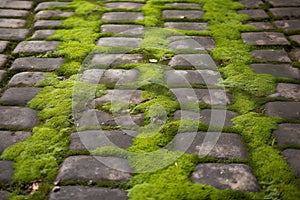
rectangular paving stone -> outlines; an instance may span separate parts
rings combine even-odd
[[[167,3],[164,5],[173,7],[186,8],[202,8],[202,5],[195,3],[186,3],[177,2],[173,3]]]
[[[101,26],[101,32],[117,33],[121,34],[125,34],[140,35],[142,34],[144,30],[144,26],[140,25],[122,24],[105,24]]]
[[[13,29],[13,32],[12,29],[6,28],[0,28],[0,39],[9,40],[21,40],[25,39],[27,35],[29,32],[29,30],[25,29]]]
[[[130,47],[135,48],[139,46],[139,44],[142,40],[142,38],[138,38],[116,37],[102,37],[104,38],[100,38],[97,43],[98,46],[110,46],[119,47],[117,46]]]
[[[25,26],[26,24],[26,20],[20,19],[14,19],[0,18],[0,27],[15,28],[20,28]]]
[[[300,35],[293,35],[289,37],[290,39],[298,45],[300,45]]]
[[[8,73],[4,70],[0,70],[0,83],[3,81],[7,74]]]
[[[285,50],[280,50],[268,49],[266,50],[256,50],[252,51],[252,56],[256,59],[266,61],[276,62],[287,63],[291,63],[291,61],[287,54]]]
[[[144,20],[144,16],[143,13],[137,12],[110,12],[108,13],[104,13],[102,16],[102,20],[107,21],[121,21],[138,20]]]
[[[10,131],[0,131],[0,156],[4,151],[5,149],[11,146],[16,143],[24,141],[27,138],[33,134],[31,132],[17,131],[16,132]]]
[[[139,54],[95,54],[92,59],[91,64],[96,67],[98,67],[102,66],[106,68],[107,67],[116,66],[124,64],[135,63],[143,62],[144,60],[143,55]]]
[[[35,20],[46,19],[48,19],[52,17],[70,17],[74,15],[74,12],[65,12],[58,10],[43,10],[36,13],[35,18]]]
[[[56,41],[23,41],[22,43],[21,41],[13,51],[13,53],[45,53],[56,50],[60,42]]]
[[[53,28],[58,27],[64,23],[60,20],[39,20],[35,22],[33,26],[34,29],[42,29]]]
[[[283,151],[282,154],[285,158],[295,174],[295,175],[299,177],[300,175],[300,150],[298,149],[287,149]]]
[[[29,87],[19,87],[17,88],[10,88],[4,91],[4,92],[1,98],[0,97],[0,102],[1,102],[8,105],[24,105],[26,104],[38,94],[41,90],[41,88]]]
[[[20,1],[10,0],[8,1],[1,1],[0,6],[0,8],[7,8],[20,9],[24,9],[28,10],[32,8],[33,4],[33,2],[31,1]]]
[[[275,26],[278,28],[282,29],[286,31],[296,31],[300,30],[300,20],[282,20],[280,21],[274,21]]]
[[[239,2],[244,5],[244,7],[249,9],[250,8],[259,8],[263,6],[264,4],[265,3],[260,0],[244,0]]]
[[[248,32],[246,33],[242,33],[241,36],[243,40],[243,42],[248,44],[255,45],[263,46],[278,45],[288,45],[290,44],[288,40],[285,37],[283,33],[271,32]]]
[[[66,6],[70,4],[70,2],[41,2],[43,3],[39,3],[35,9],[34,11],[36,12],[44,9],[47,7],[63,6]]]
[[[251,25],[255,27],[256,29],[261,30],[274,30],[275,28],[271,23],[267,22],[250,22],[252,23],[248,23],[247,25]]]
[[[45,73],[41,72],[20,72],[22,73],[18,73],[13,76],[8,83],[8,86],[11,87],[17,87],[15,86],[22,87],[26,87],[34,86],[38,83],[42,82],[42,81],[46,80]]]
[[[12,64],[10,69],[13,71],[31,71],[33,70],[38,71],[53,71],[57,69],[64,63],[64,59],[62,58],[38,58],[30,57],[27,57],[23,58],[19,58],[15,60]]]
[[[270,8],[270,11],[275,18],[282,18],[286,17],[290,18],[295,17],[295,18],[300,17],[300,9],[296,7],[287,7],[283,8]]]
[[[264,10],[260,9],[254,9],[252,10],[239,10],[238,13],[240,14],[244,14],[248,15],[250,19],[254,19],[258,20],[258,19],[260,20],[265,19],[269,19],[269,16],[268,15]]]
[[[269,0],[267,1],[275,7],[279,7],[292,6],[290,7],[297,6],[295,7],[300,6],[300,0],[291,0],[287,1],[277,0]]]
[[[290,52],[289,54],[292,60],[298,62],[300,62],[300,48],[293,48]]]
[[[269,116],[278,116],[282,118],[289,118],[300,119],[300,102],[270,102],[265,105],[266,113]]]
[[[45,39],[51,36],[55,33],[55,30],[38,30],[36,31],[35,31],[31,37],[31,38],[38,39]]]
[[[134,104],[138,104],[142,102],[142,91],[140,90],[123,90],[116,89],[112,90],[107,90],[107,93],[104,95],[100,97],[95,99],[94,102],[96,104],[101,104],[109,102],[116,103],[125,103]],[[117,97],[119,98],[114,98]]]
[[[91,181],[95,182],[106,181],[112,181],[119,182],[128,181],[131,177],[130,171],[132,171],[126,159],[114,157],[87,156],[73,156],[66,158],[63,162],[58,174],[57,179],[62,182],[67,181],[84,181],[86,182]]]
[[[275,137],[278,145],[300,145],[300,124],[284,123],[285,124],[280,124],[277,130],[273,131],[273,134]]]
[[[6,50],[10,43],[9,41],[0,41],[0,53],[4,52]]]
[[[169,19],[173,18],[180,19],[186,19],[184,18],[191,19],[201,19],[204,14],[204,12],[197,10],[164,10],[162,13],[162,17],[165,19]]]
[[[4,67],[4,66],[7,62],[8,60],[8,56],[3,54],[0,54],[0,67]]]
[[[0,119],[1,119],[0,123],[0,127],[9,128],[20,128],[24,129],[28,128],[32,128],[38,124],[38,119],[37,114],[38,116],[38,111],[28,108],[24,107],[8,106],[0,106]]]
[[[51,191],[50,194],[49,200],[65,200],[69,199],[76,200],[85,200],[83,199],[90,200],[100,200],[98,199],[105,200],[127,200],[128,198],[126,192],[120,189],[115,189],[100,187],[79,186],[61,186],[59,190],[60,191]]]
[[[189,22],[166,22],[165,24],[164,22],[164,27],[167,28],[173,28],[181,30],[194,30],[198,31],[202,30],[206,30],[206,29],[208,25],[208,23]]]
[[[300,84],[296,84],[282,83],[278,83],[277,86],[276,90],[276,94],[273,95],[272,96],[276,95],[274,96],[278,97],[277,96],[285,98],[292,99],[298,101],[300,101]]]
[[[0,9],[0,17],[27,17],[29,15],[29,11],[20,10],[8,9]]]
[[[295,68],[288,64],[250,64],[251,68],[257,73],[264,74],[270,74],[277,77],[283,77],[296,79],[300,79],[300,72],[298,68]]]
[[[181,68],[183,67],[190,68],[192,67],[198,69],[216,69],[216,65],[215,63],[209,54],[181,54],[173,56],[169,64],[170,66],[176,69],[177,68]]]
[[[10,184],[12,182],[14,170],[13,167],[14,162],[10,161],[0,160],[0,183],[3,184]]]
[[[121,9],[138,9],[144,6],[144,4],[140,3],[124,2],[110,2],[112,3],[108,3],[104,4],[104,7],[110,8]]]
[[[198,36],[173,36],[168,38],[167,39],[172,42],[169,44],[169,48],[172,49],[183,49],[202,50],[211,50],[215,48],[215,42],[212,37]]]

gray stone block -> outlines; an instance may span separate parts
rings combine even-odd
[[[281,97],[291,99],[298,101],[300,101],[300,85],[298,84],[278,83],[275,94],[271,95],[273,97]]]
[[[164,5],[173,7],[186,8],[201,8],[203,7],[199,4],[195,3],[183,3],[177,2],[179,3],[175,2],[177,3],[167,3]]]
[[[8,198],[9,192],[2,190],[0,190],[0,199],[3,200],[8,200]]]
[[[208,24],[208,23],[189,22],[166,22],[164,25],[165,28],[173,28],[181,30],[197,30],[195,31],[205,30],[207,28]]]
[[[283,151],[282,154],[285,158],[295,174],[295,175],[299,177],[300,175],[300,150],[298,149],[287,149]]]
[[[112,33],[125,34],[140,35],[142,34],[144,30],[144,26],[140,25],[122,24],[105,24],[101,26],[101,32],[108,32]]]
[[[144,18],[144,17],[143,13],[137,12],[111,12],[107,13],[104,13],[102,16],[102,20],[107,21],[121,21],[138,20],[143,20]]]
[[[300,5],[300,1],[298,0],[291,0],[284,2],[286,1],[278,0],[269,0],[267,1],[275,7],[282,7],[291,6],[291,7],[293,6],[297,7],[297,6],[299,7]]]
[[[269,116],[277,116],[283,118],[289,118],[300,119],[300,102],[270,102],[265,105],[266,113]]]
[[[216,65],[215,63],[209,54],[180,54],[174,56],[169,63],[170,66],[176,69],[177,68],[181,68],[185,67],[186,68],[205,69],[216,69]]]
[[[123,2],[122,2],[110,2],[112,3],[108,3],[104,4],[104,7],[118,9],[138,9],[144,6],[144,4],[140,3]]]
[[[250,9],[259,8],[263,6],[264,4],[265,3],[260,0],[242,0],[244,1],[239,2],[243,4],[245,8],[249,9],[250,7]]]
[[[287,123],[283,124],[280,124],[277,130],[273,131],[273,134],[275,137],[278,145],[300,145],[300,124],[296,124]]]
[[[91,62],[93,66],[98,67],[102,66],[106,68],[109,67],[116,66],[124,64],[135,63],[143,62],[144,60],[143,55],[141,54],[95,54],[93,57]]]
[[[45,29],[58,27],[62,25],[64,23],[60,20],[39,20],[35,22],[33,26],[34,29]]]
[[[284,34],[275,32],[250,32],[246,33],[242,33],[241,36],[244,42],[245,43],[253,45],[267,46],[278,45],[288,45],[290,44],[288,40],[285,38]]]
[[[251,10],[241,10],[237,12],[240,14],[244,14],[248,15],[250,19],[269,19],[269,16],[268,15],[264,10],[260,9],[255,9]]]
[[[21,41],[13,51],[13,53],[45,53],[56,50],[60,42],[54,41],[23,41],[22,43]]]
[[[300,20],[281,20],[279,21],[274,21],[275,26],[278,28],[282,29],[286,31],[299,31],[300,29]]]
[[[45,9],[47,7],[63,6],[66,6],[70,4],[70,2],[41,2],[43,3],[39,3],[35,9],[35,12]]]
[[[16,143],[24,141],[27,137],[31,136],[32,134],[31,132],[27,132],[19,131],[14,132],[10,131],[0,131],[0,156],[3,153],[5,149],[11,146]]]
[[[101,97],[95,99],[94,102],[96,104],[100,104],[108,102],[115,103],[122,103],[133,104],[137,104],[141,103],[142,99],[142,91],[140,90],[121,90],[116,89],[112,90],[107,90],[107,93]]]
[[[300,62],[300,48],[293,48],[290,52],[290,54],[289,54],[293,61]]]
[[[29,11],[20,10],[6,9],[0,9],[0,17],[13,17],[11,18],[16,17],[27,17],[29,15]]]
[[[46,80],[45,73],[41,72],[22,72],[13,76],[8,83],[8,86],[11,87],[27,87],[34,86],[38,83],[42,82],[42,81]]]
[[[261,30],[274,30],[275,28],[274,26],[267,22],[250,22],[252,23],[248,23],[247,25],[251,25],[255,27],[256,29]]]
[[[256,59],[266,61],[276,62],[287,63],[291,63],[291,61],[287,54],[285,50],[279,50],[269,49],[267,50],[256,50],[252,51],[252,56]]]
[[[5,1],[0,3],[0,8],[5,8],[20,9],[24,9],[28,10],[32,8],[33,4],[33,1],[26,1],[20,0],[22,1]]]
[[[70,17],[74,15],[74,12],[65,12],[58,10],[41,10],[43,11],[39,11],[35,16],[35,20],[46,19],[48,19],[52,17]]]
[[[55,30],[38,30],[36,31],[35,31],[31,37],[31,38],[38,39],[45,39],[51,36],[55,33]]]
[[[53,71],[57,69],[64,63],[64,59],[62,58],[38,58],[30,57],[26,57],[24,58],[19,58],[14,61],[10,69],[13,71],[28,71],[32,70],[43,71]]]
[[[0,183],[4,184],[8,184],[12,182],[13,174],[14,171],[13,166],[14,163],[12,161],[8,161],[0,160]]]
[[[183,49],[202,50],[211,50],[215,48],[215,42],[212,37],[196,36],[173,36],[168,38],[167,39],[172,42],[169,44],[169,48],[172,49]]]
[[[7,48],[10,43],[9,41],[0,41],[0,53],[4,52]]]
[[[270,8],[270,11],[272,14],[276,19],[288,17],[286,18],[296,18],[300,17],[300,9],[296,7],[286,7],[282,8]]]
[[[4,70],[0,70],[0,83],[3,81],[7,74],[8,73]],[[0,65],[1,67],[1,63]]]
[[[8,56],[3,54],[0,54],[0,66],[1,68],[5,66],[4,65],[7,63],[8,59]]]
[[[14,19],[0,18],[0,27],[15,28],[20,28],[25,26],[26,24],[26,20],[20,19]]]
[[[257,73],[266,74],[270,74],[277,77],[284,77],[289,78],[300,79],[300,70],[297,68],[295,68],[288,64],[250,64],[251,68]]]
[[[98,46],[104,46],[121,47],[119,46],[126,47],[130,47],[135,48],[139,46],[139,44],[142,40],[142,38],[138,38],[120,37],[103,37],[99,39],[97,43]]]
[[[162,13],[162,17],[165,19],[175,18],[180,19],[186,19],[184,18],[191,19],[201,19],[204,14],[204,12],[196,10],[164,10]]]
[[[0,99],[0,102],[4,103],[8,105],[24,105],[26,104],[38,94],[41,90],[41,88],[25,87],[22,87],[18,88],[10,88],[6,90],[5,91]]]
[[[300,35],[293,35],[289,37],[290,39],[298,45],[300,45]]]
[[[0,39],[9,40],[21,40],[25,39],[27,35],[29,32],[29,30],[25,29],[13,29],[13,32],[12,29],[6,28],[0,28]]]

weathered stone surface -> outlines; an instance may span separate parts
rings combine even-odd
[[[167,3],[164,5],[173,7],[186,8],[201,8],[203,7],[199,4],[193,3],[179,3],[175,2],[177,3]]]
[[[243,143],[240,135],[229,133],[207,132],[199,132],[195,133],[191,132],[189,133],[179,133],[175,136],[174,143],[174,149],[180,151],[190,154],[196,154],[199,156],[205,156],[207,155],[218,158],[229,159],[237,158],[240,159],[247,159],[247,153]],[[209,137],[211,139],[205,142],[204,139]]]
[[[18,88],[10,88],[5,91],[0,99],[0,102],[10,105],[24,105],[27,103],[33,98],[40,92],[41,88],[25,87],[22,87]]]
[[[51,51],[55,51],[57,48],[60,42],[54,41],[24,41],[20,43],[19,43],[15,49],[14,48],[13,53],[45,53]]]
[[[91,181],[95,182],[104,181],[116,181],[118,182],[127,181],[132,177],[128,172],[132,171],[129,165],[128,166],[128,161],[122,158],[112,157],[88,156],[71,156],[64,160],[57,176],[57,180],[64,181],[70,181],[68,180],[77,181]]]
[[[64,200],[68,199],[77,200],[81,200],[85,199],[92,200],[100,200],[98,199],[105,200],[127,200],[128,198],[126,193],[122,190],[118,189],[104,188],[98,187],[78,186],[61,186],[59,191],[55,192],[52,191],[50,194],[49,200]]]
[[[208,23],[189,22],[166,22],[168,23],[164,23],[164,27],[167,28],[173,28],[183,30],[205,30],[207,28],[208,24]]]
[[[209,54],[180,54],[174,56],[169,63],[170,66],[174,68],[180,68],[185,67],[190,68],[192,67],[198,69],[216,69],[216,65],[215,63]]]
[[[142,13],[138,12],[111,12],[107,13],[104,13],[102,16],[102,20],[107,21],[119,21],[136,20],[142,20],[144,19],[144,15]]]
[[[266,113],[269,116],[278,116],[282,118],[291,118],[300,119],[300,102],[270,102],[265,105]]]
[[[300,30],[300,20],[282,20],[280,21],[274,21],[275,26],[278,28],[280,28],[286,31],[296,31]]]
[[[6,49],[10,43],[9,41],[0,41],[0,53],[1,53],[6,50]]]
[[[284,124],[280,124],[277,130],[274,131],[273,134],[276,138],[277,144],[280,145],[300,145],[300,124],[294,124],[286,123]]]
[[[35,20],[43,19],[47,19],[53,17],[69,17],[74,15],[74,12],[65,12],[58,10],[41,10],[43,11],[39,11],[35,16]]]
[[[13,176],[13,172],[14,172],[13,168],[13,164],[15,164],[11,161],[8,161],[0,160],[0,183],[4,184],[8,184],[11,183]]]
[[[300,35],[293,35],[289,37],[292,41],[299,45],[300,45]]]
[[[7,74],[8,73],[4,70],[0,70],[0,83],[3,81]],[[0,65],[1,67],[1,63]]]
[[[95,99],[94,102],[96,104],[100,104],[108,102],[117,103],[140,104],[142,100],[142,91],[140,90],[121,90],[115,89],[113,90],[107,90],[107,93],[101,97]]]
[[[300,85],[298,84],[297,84],[279,83],[277,86],[276,93],[271,95],[273,97],[282,97],[297,100],[295,101],[300,101]]]
[[[31,37],[31,38],[38,39],[45,39],[51,36],[55,33],[55,30],[38,30],[36,31],[35,31]]]
[[[0,190],[0,199],[3,200],[8,200],[8,198],[9,192],[2,190]]]
[[[108,3],[104,4],[104,7],[110,8],[127,9],[138,9],[144,6],[144,4],[140,3],[123,2],[110,2],[112,3]]]
[[[32,135],[32,133],[31,132],[15,131],[17,132],[7,131],[0,131],[0,155],[2,154],[5,149],[11,146],[16,143],[24,141],[26,138]]]
[[[13,32],[12,29],[4,28],[0,28],[0,39],[11,40],[21,40],[25,39],[27,35],[29,32],[29,30],[25,29],[13,29]]]
[[[296,175],[296,176],[300,176],[300,150],[298,149],[287,149],[282,152],[282,153],[285,158],[287,161],[287,162],[290,166]]]
[[[293,61],[300,62],[300,48],[295,48],[290,51],[290,55]]]
[[[101,26],[101,32],[107,32],[123,34],[129,34],[138,35],[142,34],[144,30],[144,26],[140,25],[122,24],[105,24]]]
[[[15,28],[20,28],[25,26],[26,24],[26,20],[20,19],[12,19],[0,18],[0,27]]]
[[[109,131],[101,130],[89,130],[85,131],[79,132],[71,134],[71,140],[70,149],[73,150],[95,150],[95,149],[107,146],[112,146],[126,149],[132,145],[132,141],[133,137],[119,130],[113,130]]]
[[[285,8],[270,8],[270,11],[275,18],[282,18],[286,17],[291,18],[296,17],[300,17],[300,9],[295,7],[287,7]]]
[[[0,54],[0,67],[3,67],[6,63],[8,59],[8,56],[3,54]]]
[[[33,5],[33,2],[31,1],[25,1],[21,0],[23,1],[4,1],[4,2],[2,1],[0,5],[0,8],[6,8],[21,9],[31,9]]]
[[[22,87],[26,87],[35,86],[35,84],[39,83],[45,80],[46,80],[45,73],[41,72],[22,72],[13,76],[10,80],[8,84],[8,86],[13,87],[17,87],[15,86]]]
[[[162,17],[166,19],[174,18],[185,19],[183,18],[192,19],[201,19],[204,14],[204,12],[196,10],[164,10],[162,13]]]
[[[96,83],[102,83],[106,84],[110,83],[117,84],[123,84],[132,82],[136,80],[139,74],[139,72],[138,71],[134,69],[130,70],[116,69],[107,69],[109,70],[101,69],[91,69],[84,71],[84,72],[81,80],[85,82]]]
[[[194,171],[191,176],[191,180],[196,183],[207,184],[217,188],[218,189],[227,190],[225,189],[236,190],[247,191],[252,192],[256,192],[260,191],[260,188],[255,177],[252,173],[252,171],[250,167],[244,164],[232,164],[210,163],[201,164],[197,165]]]
[[[119,47],[117,46],[130,47],[135,48],[139,46],[139,44],[142,40],[141,38],[117,37],[102,37],[104,38],[100,38],[97,43],[98,46],[112,46]]]
[[[240,14],[244,14],[248,15],[250,19],[268,19],[269,17],[265,11],[261,9],[254,9],[252,10],[241,10],[237,12]]]
[[[269,23],[267,22],[250,22],[252,23],[248,23],[248,25],[252,25],[253,26],[259,30],[271,30],[275,29],[275,27]]]
[[[245,8],[253,8],[251,9],[255,8],[259,8],[263,6],[265,4],[260,0],[242,0],[244,1],[239,2],[243,4]]]
[[[285,38],[284,34],[275,32],[249,32],[247,33],[242,33],[241,36],[244,42],[245,43],[255,45],[259,45],[263,46],[270,45],[288,45],[290,44],[288,40]]]
[[[224,90],[216,89],[209,89],[211,90],[206,89],[202,89],[182,88],[175,88],[170,90],[174,93],[176,99],[181,103],[185,103],[189,102],[196,103],[205,103],[211,105],[225,105],[230,104],[231,101],[229,96]]]
[[[95,54],[92,59],[92,65],[96,67],[98,67],[102,66],[106,68],[108,67],[122,65],[122,64],[137,63],[141,62],[144,60],[143,55],[139,54]]]
[[[39,3],[37,7],[35,8],[35,12],[45,9],[47,7],[63,6],[66,6],[70,4],[70,2],[42,2],[44,3]]]
[[[29,13],[28,11],[21,10],[5,9],[0,9],[0,17],[26,17],[30,14]]]
[[[10,69],[14,71],[26,71],[30,70],[53,71],[57,69],[64,63],[64,59],[62,58],[38,58],[30,57],[27,57],[23,58],[19,58],[14,61]]]
[[[268,0],[269,4],[270,3],[275,7],[279,7],[292,6],[290,7],[296,6],[300,6],[300,1],[298,0],[291,0],[284,2],[286,1],[278,0]]]
[[[39,20],[35,22],[33,26],[34,29],[39,29],[50,28],[54,28],[59,26],[62,25],[63,22],[60,20]]]
[[[270,61],[276,62],[291,63],[291,61],[287,54],[285,50],[278,50],[270,49],[268,50],[256,50],[252,51],[252,56],[257,59],[259,60]]]
[[[300,79],[300,70],[297,68],[295,68],[288,64],[250,64],[251,68],[257,73],[270,74],[277,77],[285,77],[289,78]]]
[[[218,83],[218,79],[222,77],[221,76],[219,72],[210,70],[170,70],[165,72],[166,80],[168,86],[177,85],[188,85],[192,84],[209,85],[214,85]]]
[[[169,44],[169,48],[172,49],[183,49],[202,50],[211,50],[215,48],[215,42],[212,37],[196,36],[173,36],[168,38],[166,38],[172,42]]]

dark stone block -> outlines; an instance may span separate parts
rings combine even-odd
[[[0,41],[0,53],[4,52],[10,43],[9,41]]]
[[[284,77],[289,78],[300,79],[300,70],[297,68],[295,68],[288,64],[250,64],[251,68],[257,73],[268,74],[270,74],[277,77]]]
[[[19,58],[14,61],[10,69],[14,71],[29,71],[33,70],[44,71],[53,71],[57,69],[64,63],[64,59],[62,58],[38,58],[30,57],[26,57],[24,58]]]
[[[56,41],[24,41],[20,43],[19,43],[15,49],[14,48],[13,53],[46,53],[50,51],[55,51],[57,48],[60,42]]]
[[[139,46],[139,44],[142,40],[142,38],[138,38],[116,37],[102,37],[104,38],[100,38],[97,43],[98,46],[109,46],[120,47],[118,46],[126,47],[130,47],[135,48]]]
[[[101,32],[108,32],[121,34],[125,34],[140,35],[142,34],[144,30],[144,26],[140,25],[121,24],[120,24],[105,24],[101,26]]]
[[[138,9],[144,6],[144,4],[140,3],[123,2],[110,2],[112,3],[108,3],[104,4],[104,7],[110,8],[121,9]]]
[[[0,54],[0,66],[1,68],[5,66],[4,65],[7,63],[8,59],[8,56],[3,54]]]
[[[197,30],[195,31],[205,30],[207,28],[208,24],[208,23],[189,22],[168,22],[164,24],[164,27],[167,28],[173,28],[181,30]]]
[[[245,8],[251,8],[249,9],[253,8],[251,9],[255,8],[259,8],[263,6],[264,4],[265,3],[260,0],[242,0],[244,1],[239,2],[243,4]]]
[[[250,22],[252,23],[248,23],[248,25],[251,25],[255,27],[256,29],[261,30],[274,30],[275,28],[274,26],[267,22]]]
[[[112,90],[107,90],[107,93],[101,97],[95,99],[94,102],[96,104],[100,104],[108,102],[115,103],[124,103],[133,104],[137,104],[141,103],[142,99],[142,91],[140,90],[121,90],[116,89]]]
[[[25,1],[21,0],[23,1],[7,1],[1,2],[0,7],[1,8],[5,8],[20,9],[24,9],[28,10],[32,8],[33,4],[33,2],[31,1]]]
[[[23,87],[21,88],[10,88],[5,91],[0,99],[0,102],[10,105],[25,105],[41,91],[41,88]]]
[[[170,66],[176,69],[177,68],[181,68],[183,67],[190,68],[192,67],[198,69],[212,69],[212,70],[216,69],[216,65],[215,63],[209,54],[181,54],[173,56],[169,64]]]
[[[286,123],[284,124],[280,124],[277,130],[274,131],[273,134],[276,138],[277,144],[280,145],[300,145],[300,124],[292,124]]]
[[[0,154],[2,154],[6,148],[7,148],[11,146],[16,143],[24,141],[27,137],[31,136],[32,134],[31,132],[27,132],[19,131],[14,132],[10,131],[0,131]]]
[[[199,4],[193,3],[184,3],[177,2],[173,3],[167,3],[164,5],[173,7],[186,8],[201,8],[203,7]]]
[[[282,118],[289,118],[300,119],[300,102],[270,102],[265,105],[266,113],[269,116],[278,116]]]
[[[21,40],[25,39],[27,35],[29,32],[29,30],[25,29],[13,29],[13,32],[12,29],[6,28],[0,28],[0,39],[11,40]]]
[[[287,149],[282,152],[282,153],[285,158],[295,174],[299,177],[300,175],[300,150],[298,149]]]
[[[63,6],[66,6],[70,4],[70,2],[41,2],[43,3],[39,3],[37,7],[35,8],[35,12],[45,9],[47,7]]]
[[[124,64],[134,63],[138,63],[144,61],[143,55],[139,54],[95,54],[93,57],[91,62],[93,66],[98,67],[103,66],[104,68],[121,65]]]
[[[266,61],[278,62],[287,63],[291,63],[291,61],[287,54],[285,50],[277,50],[269,49],[267,50],[256,50],[252,51],[252,56],[256,59]]]
[[[295,7],[287,7],[285,8],[270,8],[270,11],[275,18],[283,18],[287,17],[290,18],[296,18],[300,17],[300,9]]]
[[[26,24],[26,20],[20,19],[12,19],[0,18],[0,27],[15,28],[20,28],[25,26]]]
[[[31,38],[38,39],[45,39],[51,36],[55,33],[55,30],[39,30],[35,31]]]
[[[201,19],[204,14],[204,12],[196,10],[164,10],[162,13],[162,17],[166,19],[174,18],[181,19],[186,19],[184,18],[191,19]]]
[[[14,171],[13,166],[14,163],[12,161],[8,161],[0,160],[0,183],[4,184],[8,184],[12,182],[13,174]]]
[[[212,37],[196,36],[173,36],[168,38],[167,39],[172,42],[169,44],[169,48],[172,49],[183,49],[202,50],[211,50],[215,48],[215,42]]]
[[[274,21],[275,26],[278,28],[280,28],[286,31],[299,31],[300,29],[300,20],[282,20],[280,21]]]
[[[240,14],[244,14],[248,15],[250,19],[269,19],[269,17],[265,11],[263,10],[258,9],[255,9],[251,10],[241,10],[237,12]]]
[[[107,13],[104,13],[102,16],[102,20],[107,21],[120,21],[137,20],[143,20],[144,18],[144,17],[143,13],[137,12],[111,12]]]
[[[285,38],[284,34],[275,32],[249,32],[247,33],[242,33],[241,36],[244,42],[245,43],[253,45],[259,45],[263,46],[272,45],[288,45],[290,44],[288,40]]]
[[[0,70],[0,83],[3,81],[7,74],[8,73],[4,70]],[[1,65],[0,64],[0,66],[1,66]]]
[[[299,7],[300,5],[300,1],[298,0],[291,0],[287,1],[277,0],[268,0],[268,2],[272,4],[275,7],[282,7],[289,6],[293,7],[293,6],[297,7],[297,6]]]

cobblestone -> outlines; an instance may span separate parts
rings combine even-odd
[[[269,116],[278,116],[282,118],[289,118],[300,119],[300,102],[270,102],[265,105],[266,113]]]
[[[55,51],[57,48],[59,44],[59,42],[55,41],[24,41],[20,43],[19,43],[15,49],[14,48],[13,53],[46,53],[50,51]]]
[[[47,7],[62,6],[66,6],[70,4],[70,2],[41,2],[43,3],[39,3],[35,9],[35,12],[37,12],[46,8]]]
[[[290,54],[290,56],[293,61],[300,62],[300,48],[295,48],[291,50],[289,56]]]
[[[173,28],[181,30],[205,30],[207,28],[208,24],[206,23],[190,22],[166,22],[164,25],[165,28]]]
[[[289,164],[296,175],[296,176],[300,176],[300,150],[298,149],[287,149],[282,152],[283,155],[286,159],[288,163]]]
[[[187,8],[201,8],[203,7],[199,4],[193,3],[185,3],[177,2],[179,3],[175,2],[177,3],[167,3],[164,5],[172,7]]]
[[[253,26],[259,30],[271,30],[275,29],[275,27],[269,23],[265,22],[250,22],[252,23],[248,23],[248,25],[252,25]]]
[[[242,0],[244,1],[239,2],[243,4],[245,8],[251,8],[249,9],[259,8],[263,6],[265,4],[260,0]]]
[[[276,94],[274,95],[278,96],[291,99],[298,101],[300,101],[300,85],[298,84],[297,84],[280,83],[277,85]],[[274,96],[273,94],[272,96]]]
[[[29,30],[25,29],[14,29],[14,31],[10,31],[12,30],[8,28],[0,28],[0,39],[9,40],[21,40],[25,39],[29,32]]]
[[[74,15],[74,12],[65,12],[57,10],[42,10],[44,11],[40,11],[35,15],[35,19],[38,20],[43,19],[47,19],[53,17],[69,17]]]
[[[216,65],[215,63],[209,54],[181,54],[173,56],[169,64],[170,66],[176,69],[177,68],[190,68],[192,67],[198,69],[216,69]]]
[[[7,48],[10,43],[9,41],[0,41],[0,53],[4,52]]]
[[[258,32],[260,33],[254,32],[251,32],[247,33],[242,33],[241,37],[245,43],[255,45],[263,45],[261,46],[270,45],[288,45],[290,44],[288,40],[285,38],[284,34],[280,33],[272,32]]]
[[[267,61],[278,62],[287,63],[291,63],[291,61],[287,54],[285,50],[279,50],[270,49],[266,50],[256,50],[252,51],[252,56],[257,59],[260,60]]]
[[[45,39],[51,36],[55,33],[55,30],[39,30],[35,31],[31,38],[38,39]]]
[[[280,28],[286,31],[296,31],[300,30],[300,20],[282,20],[280,21],[274,21],[275,26],[278,28]]]
[[[257,73],[270,74],[277,77],[284,77],[296,79],[300,79],[300,72],[298,68],[295,68],[293,67],[289,64],[251,64],[251,68]]]
[[[105,24],[101,26],[101,32],[107,32],[127,34],[140,35],[142,34],[144,30],[144,26],[140,25],[122,24]]]
[[[268,0],[269,3],[275,7],[280,7],[285,6],[283,7],[290,6],[300,6],[300,1],[298,0],[290,0],[286,2],[284,2],[280,0]]]
[[[143,6],[145,5],[141,3],[122,2],[110,2],[112,3],[108,3],[104,4],[104,7],[110,8],[121,9],[138,9],[142,7]]]
[[[20,10],[8,9],[0,9],[0,17],[27,17],[29,15],[29,11]]]
[[[34,29],[46,29],[58,27],[61,25],[62,25],[63,22],[60,20],[39,20],[35,22],[33,26]]]
[[[16,132],[12,131],[0,131],[0,156],[4,151],[5,149],[11,146],[16,143],[24,141],[27,138],[33,134],[31,132],[17,131]]]
[[[23,1],[5,1],[0,4],[0,8],[5,8],[20,9],[26,9],[28,10],[32,8],[33,4],[33,2],[31,1],[25,1],[21,0]]]
[[[269,18],[269,17],[265,11],[263,10],[258,9],[255,9],[251,10],[241,10],[237,12],[240,14],[244,14],[248,15],[250,19],[258,19],[263,20],[264,18],[264,20]]]
[[[15,60],[12,64],[10,69],[14,71],[30,71],[34,70],[39,71],[53,71],[57,69],[64,63],[64,59],[62,58],[38,58],[30,57],[27,57],[23,58],[19,58]]]
[[[0,83],[3,81],[7,74],[8,73],[4,70],[0,70]],[[1,63],[0,65],[1,67]]]
[[[26,20],[20,19],[8,19],[0,18],[0,27],[15,28],[20,28],[25,26],[26,24]]]
[[[120,21],[137,20],[142,20],[144,19],[144,15],[142,13],[136,12],[109,12],[111,13],[106,13],[102,15],[102,20],[107,21]]]
[[[4,67],[4,66],[6,63],[8,59],[8,56],[6,55],[0,54],[0,67]]]
[[[270,11],[275,18],[277,19],[286,17],[291,18],[296,17],[300,17],[300,12],[299,8],[291,7],[288,7],[284,8],[271,8]]]
[[[289,37],[291,40],[299,45],[300,45],[300,35],[293,35]]]
[[[162,13],[162,17],[166,19],[174,18],[185,19],[185,18],[190,19],[201,19],[204,14],[204,12],[196,10],[164,10]]]
[[[138,63],[144,61],[143,55],[139,54],[95,54],[93,57],[91,62],[94,67],[101,67],[101,66],[105,68],[114,66],[123,65],[121,64]]]
[[[26,104],[40,92],[41,88],[23,87],[21,88],[10,88],[5,91],[0,99],[0,102],[4,103],[8,105],[24,105]]]
[[[273,131],[273,134],[275,137],[278,145],[300,145],[300,124],[296,124],[287,123],[283,124],[280,124],[277,130]]]
[[[13,174],[14,170],[13,169],[13,163],[12,161],[8,161],[0,160],[0,183],[4,184],[8,184],[12,182]]]
[[[114,37],[102,37],[104,38],[100,38],[97,43],[98,46],[112,46],[117,47],[121,46],[126,47],[130,47],[135,48],[139,46],[139,43],[143,40],[140,38],[136,38]]]
[[[172,42],[169,44],[169,48],[172,49],[182,49],[201,50],[211,50],[215,48],[215,42],[211,37],[195,36],[190,37],[188,36],[173,36],[168,38],[167,39]]]

